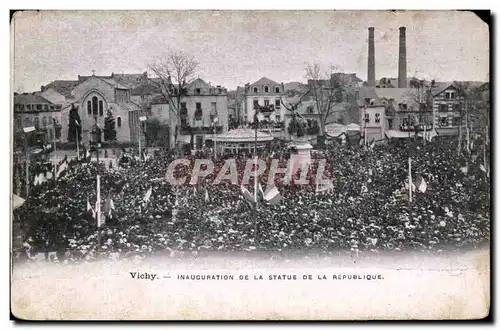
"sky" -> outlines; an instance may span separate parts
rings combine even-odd
[[[406,26],[407,68],[408,76],[444,81],[463,80],[489,81],[489,27],[472,13],[451,11],[408,11],[400,12],[378,11],[305,11],[278,10],[270,11],[173,10],[167,11],[60,11],[18,12],[11,23],[13,88],[15,92],[33,92],[54,80],[77,80],[78,75],[106,75],[113,73],[140,73],[149,71],[147,65],[171,52],[184,52],[193,56],[200,63],[197,76],[213,84],[232,89],[257,80],[264,76],[277,82],[306,81],[305,70],[308,64],[317,63],[326,71],[332,66],[343,72],[356,73],[361,79],[367,80],[368,27],[375,27],[375,78],[398,77],[399,26]]]

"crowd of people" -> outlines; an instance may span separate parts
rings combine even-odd
[[[197,255],[214,251],[264,251],[278,253],[305,251],[328,254],[343,251],[374,253],[386,251],[436,251],[488,244],[490,235],[490,179],[485,170],[481,146],[469,153],[457,154],[456,142],[437,139],[431,142],[414,141],[409,144],[386,144],[368,147],[333,145],[319,152],[312,151],[313,165],[307,176],[311,179],[309,185],[284,184],[282,175],[278,175],[275,184],[282,198],[277,204],[270,204],[259,198],[256,209],[243,195],[240,184],[248,156],[234,155],[237,165],[239,179],[236,185],[228,181],[212,184],[227,157],[213,157],[205,153],[187,156],[192,165],[197,158],[212,159],[215,173],[199,180],[195,185],[189,184],[192,167],[177,167],[176,176],[187,175],[186,183],[173,187],[165,178],[167,166],[177,156],[167,152],[160,152],[124,168],[100,165],[102,225],[98,229],[95,212],[97,164],[86,159],[68,161],[67,170],[56,178],[33,187],[29,198],[16,212],[24,234],[24,248],[29,254],[55,251],[59,260],[89,260],[101,255],[124,258],[157,253]],[[328,190],[318,191],[314,179],[318,157],[326,160],[327,168],[323,176],[332,180],[332,185]],[[424,192],[414,189],[411,204],[408,198],[408,156],[412,158],[412,177],[422,177],[428,185]],[[279,159],[284,168],[289,155],[281,150],[269,151],[260,156],[268,163],[273,159]],[[266,190],[268,170],[258,178]],[[246,188],[253,193],[253,178]]]

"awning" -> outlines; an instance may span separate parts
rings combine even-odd
[[[178,135],[177,139],[177,143],[190,143],[191,141],[191,136],[189,135]]]
[[[349,124],[346,127],[348,131],[360,131],[360,125],[353,123]]]
[[[437,135],[442,136],[449,136],[458,135],[459,133],[459,131],[457,127],[451,127],[449,128],[436,128]]]
[[[415,135],[414,134],[413,132],[408,132],[393,130],[389,130],[385,132],[386,136],[391,139],[392,138],[401,139],[408,138]]]
[[[431,138],[433,138],[438,135],[436,131],[434,130],[429,130],[431,131],[426,131],[426,135]],[[419,132],[418,135],[419,137],[423,137],[424,133],[425,132]]]
[[[12,204],[13,210],[17,209],[18,208],[24,204],[25,200],[25,199],[22,198],[15,194],[13,194],[12,200]]]

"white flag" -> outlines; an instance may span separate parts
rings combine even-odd
[[[146,193],[143,199],[144,202],[148,202],[150,199],[152,192],[152,188],[150,187]]]
[[[65,170],[68,168],[68,164],[67,162],[63,162],[59,167],[59,168],[56,174],[56,178],[59,178],[60,174]]]
[[[75,122],[76,126],[78,126],[79,128],[80,125],[78,121],[76,119]]]
[[[417,184],[418,190],[423,193],[425,193],[425,192],[427,188],[427,184],[424,179],[423,177],[419,177],[419,180],[416,181],[418,182]]]
[[[468,166],[466,166],[461,168],[460,167],[461,172],[465,174],[469,173],[468,172]]]

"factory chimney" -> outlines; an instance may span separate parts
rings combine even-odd
[[[399,29],[400,33],[399,38],[399,56],[398,79],[398,88],[407,88],[407,79],[406,56],[406,28],[404,27],[400,27]]]
[[[375,56],[374,35],[374,27],[369,27],[368,29],[369,33],[368,40],[368,69],[367,82],[369,86],[375,86]]]

